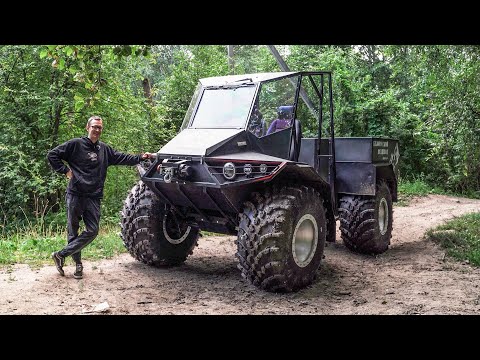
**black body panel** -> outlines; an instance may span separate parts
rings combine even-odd
[[[335,138],[336,189],[337,193],[353,194],[360,195],[375,195],[376,182],[378,177],[392,179],[392,181],[398,181],[398,141],[392,139],[367,137],[365,138]],[[329,182],[330,172],[329,162],[332,157],[329,153],[329,139],[322,138],[319,150],[318,139],[314,138],[303,138],[302,143],[299,161],[309,164],[317,171],[324,181]],[[396,199],[396,186],[394,195]]]

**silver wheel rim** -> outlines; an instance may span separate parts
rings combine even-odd
[[[177,239],[173,239],[169,234],[167,230],[166,224],[168,213],[164,216],[163,220],[163,224],[162,226],[164,235],[168,242],[169,242],[172,244],[179,244],[183,242],[186,239],[190,232],[191,228],[192,227],[188,226],[185,232],[181,237]]]
[[[381,235],[385,235],[387,231],[388,227],[388,206],[387,202],[385,198],[380,199],[379,209],[378,222],[379,228]]]
[[[297,223],[294,233],[292,243],[292,252],[295,263],[300,267],[306,267],[311,261],[313,259],[318,242],[318,226],[314,217],[309,214],[305,214]]]

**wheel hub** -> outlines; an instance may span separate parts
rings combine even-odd
[[[387,231],[388,227],[388,220],[389,222],[388,215],[388,205],[385,198],[380,199],[379,209],[378,222],[381,235],[385,235]]]
[[[305,213],[297,223],[294,233],[292,243],[292,251],[294,260],[299,267],[306,267],[311,261],[315,253],[318,242],[318,226],[314,216]]]
[[[172,212],[168,212],[164,217],[162,226],[164,235],[168,242],[176,245],[182,243],[186,239],[189,234],[191,230],[191,226],[188,226],[178,220],[176,216]]]

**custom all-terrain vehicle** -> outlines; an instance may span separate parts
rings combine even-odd
[[[139,167],[141,179],[130,192],[122,210],[121,233],[125,246],[135,259],[154,266],[171,266],[183,263],[196,246],[201,230],[236,235],[238,266],[243,276],[256,286],[268,291],[283,292],[296,291],[312,283],[323,257],[325,241],[335,242],[336,218],[340,219],[341,236],[347,248],[359,253],[378,254],[388,250],[392,231],[392,201],[396,201],[399,153],[398,141],[385,138],[334,138],[334,128],[331,72],[314,72],[291,72],[236,75],[201,79],[192,99],[179,134],[158,151],[156,160],[146,168]]]

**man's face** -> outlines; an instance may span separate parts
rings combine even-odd
[[[102,120],[92,120],[88,126],[87,124],[87,128],[88,136],[93,143],[97,142],[100,137],[101,134],[103,129],[103,125]]]

